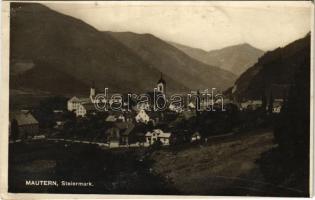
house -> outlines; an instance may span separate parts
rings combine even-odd
[[[150,131],[145,134],[145,146],[149,146],[153,144],[157,141],[160,141],[162,145],[170,145],[171,139],[172,134],[170,133],[166,133],[164,132],[160,129],[154,129],[151,133]]]
[[[112,114],[111,114],[107,116],[105,120],[107,122],[116,122],[117,120],[116,116]]]
[[[119,147],[120,141],[120,129],[117,127],[115,126],[111,128],[106,131],[105,134],[107,138],[107,143],[108,143],[110,148],[115,148]]]
[[[193,102],[191,102],[188,104],[188,108],[191,110],[195,110],[196,107]]]
[[[133,134],[134,124],[126,122],[116,122],[113,127],[112,127],[106,131],[107,141],[109,143],[109,147],[112,148],[120,147],[121,145],[125,145],[129,146],[130,143],[135,143],[135,138]]]
[[[272,111],[274,113],[280,113],[283,105],[283,99],[274,99]]]
[[[169,110],[173,111],[177,113],[179,113],[183,112],[183,108],[179,106],[173,105],[175,104],[170,104],[169,106]]]
[[[191,138],[191,142],[193,142],[201,140],[201,136],[199,132],[194,132],[196,133],[192,134]]]
[[[121,122],[125,122],[126,120],[125,116],[123,114],[119,114],[118,118],[117,116],[117,121]]]
[[[54,127],[54,128],[58,129],[62,129],[65,123],[65,121],[58,121],[60,120],[56,121],[56,123]]]
[[[87,103],[91,101],[90,100],[89,98],[79,98],[75,96],[73,97],[67,101],[67,110],[70,111],[75,111],[79,109],[79,106],[83,104],[83,103]]]
[[[149,102],[139,102],[136,104],[137,105],[133,107],[133,110],[137,111],[146,110],[148,111],[151,110]]]
[[[92,86],[90,89],[90,93],[89,97],[80,98],[75,96],[71,98],[67,101],[67,110],[69,111],[73,111],[75,112],[77,117],[80,116],[84,116],[89,112],[93,110],[96,111],[96,109],[94,105],[92,107],[92,104],[94,104],[97,102],[99,102],[99,100],[96,100],[95,97],[96,90],[95,89],[94,82]]]
[[[135,118],[136,122],[140,123],[139,122],[147,124],[148,123],[150,119],[149,115],[144,111],[146,110],[140,110],[138,114],[137,114]]]
[[[255,110],[262,106],[262,100],[248,100],[245,102],[241,102],[240,109],[241,110]]]
[[[127,145],[127,147],[130,143],[134,143],[136,142],[135,138],[132,134],[132,132],[135,126],[133,123],[129,123],[121,122],[122,123],[118,123],[117,126],[119,127],[120,131],[121,138],[120,143],[122,145]]]
[[[90,109],[92,108],[91,104],[93,104],[93,108],[95,109],[95,107],[94,105],[89,98],[79,98],[75,96],[70,99],[69,99],[67,103],[67,107],[68,111],[74,111],[77,117],[80,116],[85,116],[88,110],[85,109]],[[89,107],[85,107],[83,106],[84,104]]]
[[[66,122],[65,121],[57,120],[56,123],[57,124],[53,127],[56,129],[63,129],[64,126]]]
[[[77,110],[75,110],[75,112],[77,117],[79,116],[83,117],[87,115],[85,114],[96,114],[97,111],[94,104],[92,103],[84,103],[79,105]]]
[[[9,130],[10,136],[14,138],[14,139],[18,138],[22,138],[33,137],[39,134],[39,124],[38,122],[32,114],[28,111],[21,111],[17,112],[14,112],[10,113],[10,125]]]

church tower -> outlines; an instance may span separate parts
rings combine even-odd
[[[95,84],[93,80],[92,85],[90,89],[90,98],[94,99],[96,93],[95,90]]]
[[[161,76],[157,84],[157,91],[162,93],[163,94],[167,93],[166,92],[166,83],[164,79],[163,80],[163,75],[161,72]]]

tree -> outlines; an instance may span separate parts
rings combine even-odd
[[[19,139],[18,138],[19,136],[19,132],[18,123],[16,119],[13,119],[11,122],[11,136],[13,140]]]
[[[268,112],[270,114],[274,113],[273,112],[273,102],[274,104],[273,94],[271,93],[269,97]]]
[[[266,110],[267,105],[267,101],[265,93],[265,90],[263,90],[261,99],[262,101],[262,109],[264,113]]]
[[[307,50],[305,50],[305,57],[299,58],[304,60],[296,71],[294,80],[293,81],[289,93],[288,100],[285,100],[283,107],[274,129],[274,140],[277,145],[277,147],[269,151],[264,153],[259,161],[262,173],[267,181],[284,186],[288,186],[292,188],[297,188],[300,192],[293,195],[298,196],[309,196],[309,164],[310,130],[310,61],[309,55],[310,49]]]

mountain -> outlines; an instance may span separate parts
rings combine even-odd
[[[144,61],[139,56],[115,39],[109,34],[103,33],[82,21],[69,16],[58,13],[40,4],[28,3],[11,3],[10,64],[10,89],[30,89],[47,91],[52,93],[65,94],[74,93],[80,91],[86,91],[88,94],[90,83],[94,80],[99,88],[109,87],[109,92],[136,92],[151,91],[160,77],[160,71],[152,67]],[[183,90],[188,88],[174,80],[167,72],[164,77],[168,83],[170,91]]]
[[[194,48],[179,44],[170,42],[170,44],[184,52],[188,55],[204,63],[211,65],[220,67],[220,68],[231,72],[237,75],[241,74],[247,69],[256,63],[259,57],[263,55],[263,51],[254,47],[247,43],[243,44],[226,47],[218,50],[206,51],[196,48]]]
[[[289,89],[292,88],[293,79],[296,79],[297,73],[305,68],[310,69],[310,34],[308,34],[303,38],[295,41],[282,48],[278,48],[272,51],[266,52],[258,61],[255,65],[250,68],[239,77],[235,83],[233,88],[229,90],[233,95],[235,97],[239,99],[246,98],[251,98],[260,99],[263,95],[267,96],[271,95],[275,98],[282,98],[287,97]],[[298,77],[300,79],[305,79],[302,77]]]
[[[141,57],[146,62],[151,64],[149,65],[166,74],[168,74],[180,83],[188,88],[196,90],[198,89],[215,88],[223,89],[229,87],[236,78],[236,76],[228,71],[222,70],[216,67],[205,64],[192,58],[166,42],[150,34],[138,34],[130,32],[105,32],[104,34],[109,34],[125,45],[135,53]]]
[[[11,3],[10,38],[10,89],[19,89],[37,90],[57,94],[87,94],[92,80],[100,88],[108,87],[110,92],[141,92],[152,91],[160,77],[161,71],[167,84],[167,91],[171,92],[186,91],[214,87],[224,89],[232,85],[236,77],[230,73],[215,67],[209,66],[193,59],[177,49],[151,35],[144,35],[145,41],[140,43],[142,51],[136,51],[138,40],[123,41],[111,33],[100,31],[80,20],[54,11],[43,5],[34,3]],[[136,45],[132,48],[127,44]]]

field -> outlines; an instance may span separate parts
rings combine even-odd
[[[166,178],[180,194],[193,195],[219,195],[266,196],[299,196],[302,191],[288,187],[279,185],[275,185],[266,181],[261,173],[259,165],[257,161],[260,157],[262,153],[268,151],[277,145],[273,145],[273,134],[271,130],[262,130],[251,132],[211,141],[207,144],[198,145],[187,148],[177,149],[179,148],[173,148],[166,150],[161,150],[156,152],[151,155],[151,159],[155,161],[152,169],[158,174]]]
[[[165,184],[161,178],[150,173],[149,168],[147,163],[139,159],[144,153],[144,149],[140,148],[121,149],[111,150],[99,148],[95,145],[45,141],[31,141],[27,142],[10,144],[9,163],[9,192],[16,192],[49,193],[73,193],[120,194],[136,194],[140,193],[147,194],[166,194],[170,193],[169,187]],[[28,180],[45,180],[61,182],[62,181],[87,182],[92,182],[94,187],[72,187],[38,186],[29,186],[24,183]],[[146,183],[145,185],[140,183]]]
[[[273,133],[269,130],[261,130],[257,132],[251,132],[214,139],[202,144],[191,144],[167,147],[151,152],[144,148],[101,149],[93,145],[43,141],[31,142],[26,144],[20,143],[10,144],[10,191],[39,192],[54,192],[61,193],[65,192],[86,193],[121,194],[176,194],[199,195],[238,195],[273,196],[294,195],[298,193],[293,189],[267,183],[264,179],[256,162],[260,155],[274,147],[273,140]],[[96,185],[92,188],[79,188],[27,187],[23,183],[28,179],[51,180],[91,181]]]

